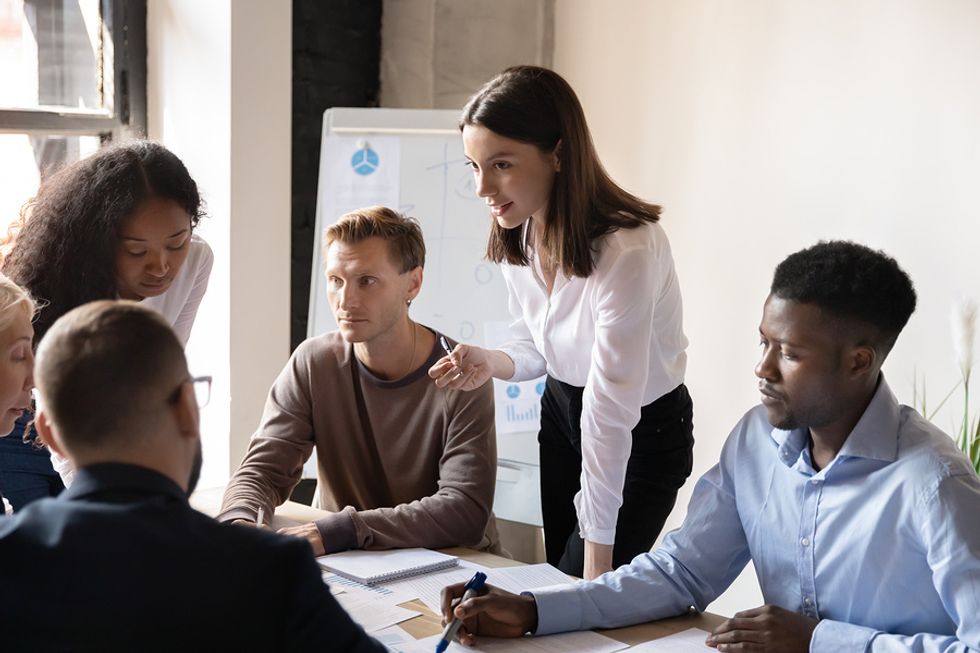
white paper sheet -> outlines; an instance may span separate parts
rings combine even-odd
[[[324,228],[332,224],[343,214],[363,206],[380,205],[398,208],[399,199],[400,165],[400,138],[392,136],[372,135],[349,135],[329,134],[327,148],[339,154],[324,161],[327,168],[320,177],[328,186],[318,194],[323,199],[321,220]]]
[[[514,593],[519,593],[532,589],[554,585],[572,583],[573,579],[551,565],[546,563],[525,565],[488,570],[488,583]]]
[[[700,629],[691,628],[676,634],[646,642],[629,649],[629,653],[717,653],[717,649],[709,647],[704,643],[709,633]]]
[[[487,574],[487,582],[502,589],[515,593],[546,586],[573,582],[570,578],[548,563],[500,568],[486,568],[467,561],[460,561],[460,567],[383,584],[384,588],[418,598],[437,615],[441,613],[441,594],[444,587],[451,584],[468,582],[476,570]]]
[[[394,592],[420,599],[425,605],[437,615],[441,614],[441,592],[444,587],[451,584],[470,581],[474,574],[474,569],[467,566],[461,566],[440,571],[383,584],[383,587]]]
[[[372,637],[384,645],[389,653],[402,653],[405,647],[414,646],[417,640],[399,626],[391,626],[391,627],[379,630],[372,633]]]
[[[419,615],[419,612],[402,608],[388,603],[384,597],[370,594],[365,596],[360,593],[349,591],[335,597],[351,618],[369,632],[389,627],[407,620]]]
[[[501,639],[478,637],[475,647],[467,647],[455,642],[450,644],[447,653],[612,653],[629,648],[626,644],[591,631],[582,631],[538,637],[526,637],[510,639]],[[416,642],[416,648],[402,648],[403,653],[431,653],[440,637],[436,635]]]
[[[384,598],[385,602],[392,605],[412,600],[416,598],[413,594],[407,594],[403,592],[380,585],[369,586],[357,582],[331,573],[323,573],[322,576],[323,581],[328,584],[332,593],[336,595],[339,593],[355,593],[362,592]],[[343,590],[343,592],[335,591],[335,587],[338,590]]]
[[[532,380],[517,382],[494,380],[495,421],[497,433],[537,433],[540,425],[540,404],[546,377],[543,376]],[[487,348],[495,348],[511,340],[508,321],[495,321],[484,323],[484,335]]]

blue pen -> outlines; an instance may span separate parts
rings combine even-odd
[[[436,653],[444,653],[455,636],[462,624],[460,619],[454,618],[446,627],[441,638],[437,643],[436,648]],[[464,592],[461,602],[471,598],[477,595],[483,587],[487,577],[483,572],[476,572],[474,576],[468,581],[464,587]]]

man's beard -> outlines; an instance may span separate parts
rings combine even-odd
[[[195,490],[199,480],[203,463],[203,458],[202,445],[200,440],[199,440],[188,483],[187,495],[190,496]]]

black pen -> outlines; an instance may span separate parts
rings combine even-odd
[[[439,334],[439,342],[441,346],[444,350],[449,358],[453,366],[453,368],[457,370],[457,373],[454,379],[459,377],[462,373],[461,367],[460,369],[455,362],[452,357],[452,351],[447,340],[444,335]]]

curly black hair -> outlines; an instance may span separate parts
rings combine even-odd
[[[189,214],[192,230],[204,214],[202,201],[196,184],[180,159],[159,143],[136,141],[110,147],[58,171],[43,182],[36,196],[24,206],[10,251],[3,261],[2,271],[34,296],[41,307],[35,326],[35,344],[59,317],[77,306],[99,299],[114,299],[117,295],[115,264],[120,229],[144,200],[154,197],[173,200]]]
[[[916,294],[911,280],[894,259],[883,253],[850,241],[821,241],[816,245],[794,253],[777,266],[771,287],[771,294],[779,298],[816,305],[834,317],[855,320],[874,326],[881,336],[877,345],[886,355],[916,308]]]

